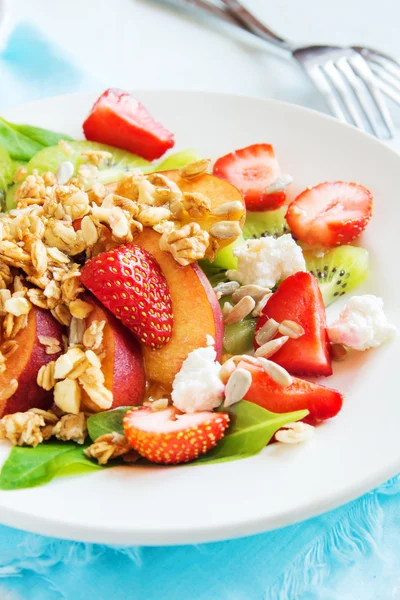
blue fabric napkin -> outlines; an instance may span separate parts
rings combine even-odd
[[[400,475],[360,499],[314,519],[276,531],[243,539],[195,546],[127,548],[69,542],[27,533],[0,525],[0,600],[159,600],[389,600],[400,599],[400,572],[398,568],[400,552]],[[100,87],[86,74],[76,67],[57,49],[28,24],[21,24],[14,31],[5,50],[0,56],[0,109],[10,105],[61,93]]]

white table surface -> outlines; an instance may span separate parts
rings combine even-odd
[[[79,64],[105,85],[129,88],[187,88],[233,92],[282,99],[326,112],[326,107],[303,72],[295,63],[273,53],[265,51],[265,46],[252,42],[247,34],[238,36],[208,20],[203,21],[155,3],[151,0],[19,0],[6,0],[10,24],[27,19],[33,22],[69,54]],[[396,0],[290,0],[246,0],[246,4],[282,35],[300,41],[351,44],[361,43],[382,49],[400,59],[400,37],[397,24],[400,20],[400,2]],[[399,129],[399,134],[394,146],[400,150],[400,110],[393,106],[393,117]]]

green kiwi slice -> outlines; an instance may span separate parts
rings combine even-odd
[[[224,352],[234,355],[238,355],[246,353],[253,349],[254,332],[256,327],[257,319],[253,318],[247,318],[240,322],[225,326],[224,331],[224,337],[223,342]]]
[[[348,245],[344,245],[332,249],[320,255],[312,250],[306,250],[303,252],[306,263],[307,270],[313,273],[318,280],[325,305],[327,306],[363,282],[368,272],[369,262],[369,255],[367,250],[363,248]]]
[[[28,174],[32,173],[35,169],[39,173],[50,171],[55,173],[62,162],[67,161],[72,163],[75,169],[75,175],[84,162],[83,152],[88,151],[100,151],[109,152],[111,156],[99,164],[98,169],[99,169],[98,180],[105,184],[117,181],[132,170],[139,168],[146,171],[154,170],[151,163],[141,157],[113,147],[94,142],[84,141],[68,141],[66,146],[59,145],[44,148],[37,153],[26,165]],[[14,198],[16,190],[20,184],[15,184],[8,188],[6,196],[6,204],[8,211],[16,206]]]
[[[290,229],[285,218],[287,206],[274,210],[260,212],[256,211],[247,211],[245,224],[243,228],[243,235],[245,239],[257,238],[267,236],[280,237],[280,236],[290,232]]]

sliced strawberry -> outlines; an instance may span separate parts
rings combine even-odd
[[[288,208],[286,219],[295,237],[304,242],[311,245],[319,244],[330,247],[347,243],[360,236],[367,225],[372,215],[373,197],[370,191],[360,184],[338,181],[322,183],[312,188],[308,188],[295,198]]]
[[[191,461],[206,453],[217,444],[219,440],[223,438],[229,423],[229,414],[221,412],[216,413],[203,411],[191,414],[182,414],[173,407],[158,411],[153,411],[148,407],[138,407],[127,412],[123,420],[124,431],[130,445],[142,456],[152,462],[163,464],[177,464]]]
[[[305,334],[296,339],[290,339],[270,359],[282,366],[292,374],[296,375],[327,376],[332,374],[332,369],[327,331],[325,307],[317,280],[310,272],[299,272],[292,275],[283,281],[267,303],[257,323],[255,333],[271,318],[280,323],[285,320],[290,320],[302,326]],[[260,345],[254,340],[254,345],[257,349]],[[279,333],[277,337],[281,337]]]
[[[166,280],[157,261],[148,251],[132,244],[115,248],[101,254],[87,262],[81,270],[81,281],[100,301],[107,308],[147,346],[154,349],[165,345],[171,337],[173,322],[172,303],[169,288]]]
[[[275,382],[261,367],[243,361],[237,366],[249,370],[252,375],[252,384],[244,398],[272,412],[282,413],[306,409],[310,412],[306,419],[310,422],[316,422],[334,417],[341,409],[343,402],[343,396],[336,390],[315,383],[292,377],[293,381],[290,386],[284,387]]]
[[[275,182],[280,175],[280,167],[271,144],[254,144],[245,148],[237,150],[218,159],[215,163],[213,171],[214,175],[226,180],[239,189],[243,196],[248,210],[260,211],[278,208],[285,202],[287,192],[283,191],[268,193],[267,189]]]
[[[159,158],[170,148],[174,146],[174,135],[159,123],[155,121],[142,104],[128,93],[115,89],[108,89],[97,100],[83,125],[85,136],[89,140],[111,145],[139,155],[150,161]]]

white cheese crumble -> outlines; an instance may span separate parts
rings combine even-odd
[[[172,401],[175,407],[185,413],[193,413],[199,411],[209,411],[219,406],[223,400],[225,386],[219,378],[219,374],[221,367],[220,363],[216,361],[216,352],[214,346],[208,345],[207,347],[199,348],[190,352],[176,376],[173,382]]]
[[[383,300],[373,295],[353,296],[342,310],[338,319],[332,323],[328,329],[329,338],[332,343],[340,343],[353,349],[363,351],[371,348],[380,346],[382,343],[395,336],[397,328],[389,323],[383,309]]]
[[[237,270],[228,270],[226,274],[229,279],[237,281],[243,285],[253,284],[268,288],[272,288],[280,281],[299,271],[305,271],[306,267],[301,248],[297,245],[290,234],[286,234],[276,239],[271,236],[264,237],[257,239],[247,241],[246,245],[240,246],[232,250],[234,254],[238,259],[238,266]]]

